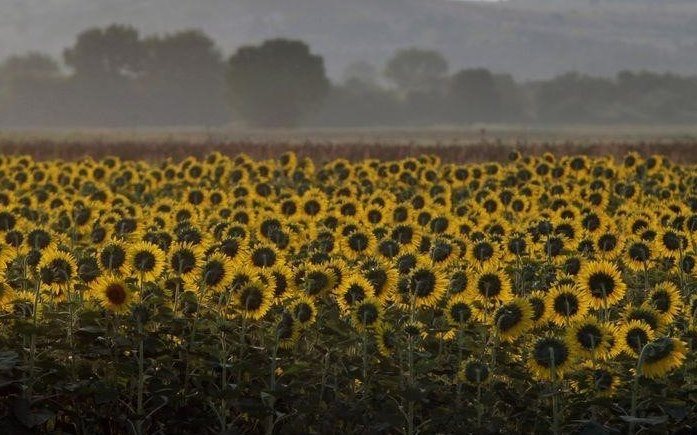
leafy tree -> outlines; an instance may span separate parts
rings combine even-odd
[[[94,28],[86,30],[79,34],[74,46],[64,51],[64,59],[66,64],[73,69],[76,75],[86,78],[92,78],[123,77],[134,76],[141,72],[144,56],[144,50],[137,30],[130,26],[113,24],[105,28]]]
[[[312,54],[308,46],[302,41],[282,39],[265,40],[260,46],[243,46],[229,59],[227,79],[230,102],[234,112],[250,124],[260,126],[295,126],[306,116],[318,107],[328,93],[330,85],[325,73],[324,63],[322,57]]]
[[[201,31],[195,30],[186,30],[169,35],[149,37],[143,41],[145,54],[140,88],[145,95],[148,112],[155,123],[172,124],[207,124],[224,122],[227,118],[225,95],[225,63],[221,53],[213,40]]]
[[[459,70],[451,79],[450,86],[451,109],[456,120],[463,121],[494,121],[502,110],[501,99],[495,78],[488,69],[480,69]]]
[[[385,69],[385,76],[399,88],[402,92],[427,92],[432,90],[438,86],[446,76],[448,71],[448,64],[443,55],[436,51],[416,48],[408,48],[397,52],[394,57],[389,60]]]

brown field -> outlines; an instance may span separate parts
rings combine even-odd
[[[645,155],[659,153],[667,156],[676,162],[697,163],[697,126],[595,126],[529,127],[498,125],[462,128],[444,127],[433,128],[393,129],[386,128],[352,129],[239,130],[184,128],[175,129],[35,130],[14,130],[0,131],[0,154],[27,154],[39,159],[77,159],[87,156],[98,158],[111,155],[127,159],[159,160],[166,157],[177,160],[190,156],[201,156],[215,150],[230,155],[244,152],[255,158],[274,157],[285,150],[294,150],[300,157],[308,156],[318,161],[341,157],[353,160],[368,158],[397,159],[420,154],[436,154],[444,160],[453,162],[502,160],[514,149],[533,155],[549,151],[555,154],[621,155],[634,150]]]

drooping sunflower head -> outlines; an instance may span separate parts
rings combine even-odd
[[[531,305],[527,300],[520,298],[516,298],[499,307],[495,312],[492,321],[494,328],[500,339],[510,342],[513,341],[533,326],[532,318],[533,314]]]
[[[193,274],[195,275],[198,269],[201,265],[203,261],[203,252],[200,247],[192,244],[183,243],[178,243],[171,247],[167,264],[168,270],[180,276],[184,277]]]
[[[373,287],[367,279],[360,275],[351,275],[346,278],[336,290],[336,299],[339,306],[344,313],[350,313],[351,307],[369,297],[374,296]]]
[[[416,307],[427,306],[433,306],[442,298],[445,293],[447,288],[447,284],[444,273],[441,269],[422,262],[423,263],[419,264],[410,272],[408,280],[408,291]]]
[[[684,343],[677,338],[663,337],[648,343],[641,353],[641,359],[640,364],[641,374],[650,378],[659,378],[663,377],[673,370],[681,366],[686,357],[687,349]]]
[[[461,363],[458,377],[461,381],[474,386],[478,386],[487,383],[491,378],[491,372],[488,364],[481,360],[475,358],[471,358]]]
[[[648,267],[648,263],[652,260],[654,253],[651,245],[649,242],[639,239],[632,239],[627,244],[626,249],[625,262],[628,267],[634,271],[641,271]]]
[[[465,296],[464,294],[456,294],[458,295],[451,296],[445,308],[445,315],[451,325],[463,327],[473,320],[475,316],[475,309]]]
[[[317,308],[314,299],[308,296],[300,296],[289,306],[289,310],[293,317],[302,327],[306,327],[310,325],[315,321],[317,314]]]
[[[573,323],[566,329],[566,343],[573,349],[575,354],[583,357],[595,359],[606,359],[610,346],[611,333],[607,325],[601,322],[594,317],[590,316]]]
[[[585,316],[590,306],[590,302],[586,292],[572,285],[558,285],[550,290],[546,297],[546,311],[550,319],[556,324],[560,326],[566,325]]]

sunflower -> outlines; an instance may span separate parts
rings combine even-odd
[[[263,284],[258,280],[254,280],[242,286],[234,295],[237,307],[244,316],[254,320],[258,320],[264,317],[270,308],[272,303],[273,295],[269,286]]]
[[[537,339],[533,344],[532,350],[528,362],[528,366],[535,378],[543,380],[552,380],[560,378],[571,369],[575,359],[572,348],[562,339],[551,336],[545,336]]]
[[[49,287],[55,294],[60,299],[64,296],[64,292],[71,282],[77,275],[78,270],[76,261],[72,254],[57,249],[53,247],[44,252],[38,265],[38,274],[41,282]]]
[[[545,297],[545,311],[548,315],[550,320],[557,325],[562,326],[583,318],[589,310],[590,304],[590,299],[587,292],[583,291],[572,285],[565,284],[554,286]]]
[[[652,260],[654,253],[650,243],[640,239],[632,239],[627,243],[626,248],[625,263],[627,267],[636,272],[642,271],[648,267],[648,263]]]
[[[308,296],[303,295],[298,297],[292,302],[288,308],[294,319],[303,327],[307,327],[315,321],[317,314],[317,310],[314,299]]]
[[[642,375],[651,378],[660,378],[666,376],[667,373],[681,366],[686,357],[687,349],[684,343],[676,338],[665,337],[649,342],[645,347],[641,353],[640,368]]]
[[[614,395],[621,384],[621,378],[619,374],[604,365],[596,363],[596,364],[591,363],[584,366],[582,373],[581,371],[582,376],[577,384],[582,389],[591,391],[600,397],[610,397]]]
[[[329,267],[321,265],[309,265],[301,266],[293,275],[293,282],[295,289],[301,293],[316,297],[326,295],[336,286],[338,279],[333,269]]]
[[[532,314],[531,318],[534,327],[544,325],[548,320],[548,314],[546,303],[546,293],[538,290],[531,293],[526,297],[532,309]]]
[[[501,340],[509,342],[513,341],[533,326],[532,315],[533,317],[533,309],[529,302],[525,299],[520,298],[516,298],[500,306],[495,312],[492,321],[494,329]]]
[[[255,267],[260,269],[272,267],[277,264],[282,264],[283,260],[279,251],[274,245],[268,244],[261,244],[252,248],[248,248],[248,253],[245,261]]]
[[[597,309],[607,308],[621,301],[624,297],[627,287],[621,278],[620,273],[615,265],[606,261],[593,261],[584,264],[578,275],[578,281],[581,290],[587,292],[590,296],[591,307]]]
[[[458,374],[458,379],[462,382],[475,386],[483,385],[491,379],[491,372],[488,365],[480,359],[474,358],[470,358],[460,363],[460,368]]]
[[[207,258],[196,272],[187,276],[185,280],[190,287],[197,289],[202,292],[206,292],[208,290],[217,291],[221,290],[231,283],[234,277],[233,275],[234,265],[227,257],[219,253],[214,253]]]
[[[126,261],[127,257],[127,251],[124,243],[119,241],[112,241],[103,246],[98,255],[98,261],[101,268],[106,271],[118,275],[122,275],[126,273],[128,269]]]
[[[467,252],[467,259],[472,264],[481,267],[485,267],[497,263],[500,257],[499,247],[497,243],[486,240],[479,240],[474,243]]]
[[[0,275],[0,311],[2,311],[8,307],[15,297],[15,293],[11,286],[4,282],[4,276]]]
[[[289,349],[295,346],[300,336],[300,324],[293,316],[293,315],[287,312],[283,312],[279,321],[276,326],[276,331],[279,349]]]
[[[154,281],[159,277],[164,269],[165,261],[165,254],[160,248],[153,244],[148,242],[138,242],[129,248],[127,252],[126,266],[131,272],[136,274],[141,280],[149,282]]]
[[[469,287],[467,293],[469,300],[478,301],[484,304],[490,304],[510,301],[513,297],[511,290],[512,286],[509,278],[503,270],[497,267],[492,265],[483,268],[476,273],[469,282]]]
[[[444,273],[440,268],[428,265],[422,262],[410,271],[408,278],[408,286],[407,290],[413,301],[415,307],[430,306],[434,306],[444,295],[447,289],[447,282]]]
[[[381,323],[383,315],[383,308],[380,300],[374,297],[370,297],[364,299],[353,306],[351,312],[351,319],[356,328],[360,332],[372,329]]]
[[[630,356],[638,358],[643,347],[654,338],[654,332],[648,324],[640,320],[631,320],[620,327],[618,332],[619,342],[618,344],[620,349]]]
[[[133,298],[133,292],[123,279],[113,274],[109,274],[101,277],[94,282],[91,286],[89,292],[92,297],[98,300],[102,307],[110,311],[117,313],[123,313],[128,311]]]
[[[374,331],[378,352],[385,357],[389,356],[397,350],[398,342],[394,328],[385,322],[381,322],[376,326]]]
[[[644,304],[654,309],[660,314],[662,323],[669,324],[678,316],[682,308],[682,301],[678,288],[673,284],[667,281],[658,284],[650,291]]]
[[[336,299],[339,306],[344,313],[348,313],[351,311],[351,307],[367,298],[374,296],[374,292],[373,287],[369,281],[360,275],[351,275],[346,278],[336,290]]]
[[[167,264],[168,270],[179,276],[184,277],[191,275],[195,275],[203,262],[203,250],[198,246],[187,243],[177,243],[172,246],[168,256]]]
[[[475,316],[475,310],[470,301],[466,298],[464,294],[457,294],[450,297],[445,308],[445,315],[451,325],[456,326],[463,327],[473,320]]]
[[[687,246],[687,241],[685,235],[678,231],[669,228],[663,230],[658,233],[655,240],[658,248],[663,257],[676,258],[680,257],[680,252],[685,250]]]
[[[610,340],[612,337],[609,327],[595,318],[590,316],[586,318],[572,323],[566,330],[566,342],[573,350],[575,354],[581,357],[590,358],[594,360],[607,358],[610,345]]]
[[[359,230],[357,229],[344,236],[341,240],[341,253],[345,255],[347,258],[355,260],[367,255],[372,254],[375,250],[377,242],[374,235],[370,232]]]
[[[386,262],[381,260],[365,261],[361,267],[363,276],[370,282],[373,287],[375,297],[384,302],[392,297],[393,293],[394,293],[399,274],[396,269]]]

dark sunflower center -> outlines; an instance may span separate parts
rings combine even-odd
[[[556,237],[550,237],[545,243],[545,252],[549,255],[553,257],[558,256],[561,252],[564,246],[563,242],[560,238]]]
[[[380,254],[388,258],[391,258],[395,256],[399,253],[399,243],[394,240],[388,239],[389,240],[384,240],[379,244],[378,249]]]
[[[593,215],[588,215],[583,218],[582,223],[583,227],[588,230],[590,231],[594,231],[600,227],[601,223],[599,218],[597,215],[591,214]]]
[[[532,306],[533,310],[532,320],[535,321],[539,320],[544,314],[545,310],[545,306],[544,301],[540,298],[535,297],[528,300]]]
[[[503,306],[495,312],[494,321],[500,331],[505,332],[517,326],[523,319],[523,313],[519,306],[512,304],[508,304]]]
[[[452,246],[446,243],[437,243],[432,247],[431,252],[431,258],[437,263],[447,260],[450,256],[453,251]]]
[[[553,362],[555,367],[558,367],[562,365],[568,360],[569,354],[569,348],[561,341],[554,338],[545,338],[536,342],[533,352],[533,358],[537,364],[545,368],[551,368]]]
[[[656,309],[662,313],[668,312],[671,306],[671,299],[667,292],[663,291],[660,291],[655,293],[651,296],[651,300],[653,305]]]
[[[450,308],[450,314],[453,320],[459,323],[464,323],[470,320],[472,314],[472,310],[468,303],[463,302],[459,302],[454,304]]]
[[[663,244],[668,250],[673,251],[679,250],[681,246],[681,242],[680,238],[677,234],[670,232],[663,235],[662,240]]]
[[[628,251],[630,258],[634,261],[640,262],[644,262],[648,260],[650,256],[650,251],[648,247],[643,243],[634,243]]]
[[[443,217],[437,217],[430,221],[430,228],[432,232],[437,233],[442,233],[448,230],[449,222],[447,218]]]
[[[204,267],[203,273],[205,285],[214,286],[221,282],[224,277],[225,273],[224,265],[220,262],[216,260],[217,261],[209,261]]]
[[[603,391],[609,390],[612,386],[614,378],[613,374],[605,370],[598,369],[593,371],[593,381],[595,386],[598,390]]]
[[[51,243],[51,238],[50,234],[43,230],[36,230],[29,233],[27,237],[29,244],[35,249],[40,250],[45,248]]]
[[[461,293],[466,289],[468,282],[468,277],[464,271],[457,271],[452,274],[450,279],[449,286],[449,290],[451,294]]]
[[[418,297],[422,298],[427,297],[433,293],[435,289],[436,279],[435,275],[431,271],[427,270],[418,270],[413,274],[411,281],[411,291]]]
[[[399,258],[397,262],[397,268],[401,274],[406,274],[414,268],[417,262],[416,256],[410,255],[406,255]]]
[[[264,295],[262,290],[256,286],[252,285],[243,288],[240,293],[240,298],[241,304],[245,310],[250,311],[255,311],[259,309],[262,305],[264,301]]]
[[[319,293],[326,288],[329,282],[329,279],[326,274],[320,271],[312,271],[305,276],[305,289],[307,293],[311,295],[315,295]]]
[[[672,340],[666,337],[650,342],[644,351],[644,363],[655,363],[662,360],[670,355],[674,350],[675,346]]]
[[[365,291],[360,285],[354,284],[349,287],[344,295],[344,299],[346,303],[351,304],[362,301],[365,297],[366,294]]]
[[[566,260],[564,264],[564,271],[568,274],[573,276],[577,275],[580,269],[581,263],[579,259],[574,257],[571,257]]]
[[[602,272],[598,272],[591,275],[589,279],[589,284],[590,290],[592,294],[595,298],[603,298],[608,296],[612,294],[615,289],[615,282],[612,276]]]
[[[92,257],[85,257],[79,261],[78,268],[78,275],[81,280],[86,283],[90,283],[98,277],[100,273],[99,267],[96,259]]]
[[[366,279],[370,282],[373,287],[375,291],[375,295],[379,297],[385,289],[385,285],[388,279],[387,273],[383,269],[377,268],[373,268],[365,273]]]
[[[501,292],[502,286],[501,278],[494,274],[485,274],[480,277],[478,281],[478,288],[479,294],[487,298],[496,297]]]
[[[648,343],[648,335],[646,331],[642,328],[633,328],[628,331],[627,332],[625,337],[626,343],[635,353],[640,354],[642,347]]]
[[[512,238],[508,244],[508,248],[511,253],[515,255],[524,255],[527,244],[524,238]]]
[[[309,321],[312,317],[313,312],[312,307],[305,303],[299,303],[294,310],[294,315],[301,323],[305,323]]]
[[[8,231],[13,229],[16,224],[16,220],[15,216],[8,212],[2,211],[4,212],[0,212],[0,230],[4,231]]]
[[[306,214],[313,216],[317,215],[320,211],[321,207],[318,201],[314,200],[309,200],[304,204],[303,208]]]
[[[553,306],[555,312],[564,316],[568,317],[572,316],[578,312],[579,308],[579,303],[578,298],[575,294],[569,293],[562,293],[555,298]]]
[[[595,325],[584,325],[577,331],[576,336],[577,341],[584,349],[589,350],[593,350],[599,347],[602,343],[602,333],[599,328]]]
[[[172,255],[171,265],[173,270],[179,273],[185,274],[191,272],[195,268],[196,264],[196,258],[193,252],[186,250],[179,250]]]
[[[349,236],[348,240],[348,244],[351,250],[357,252],[361,252],[368,248],[369,242],[369,238],[365,234],[358,232],[354,232]]]
[[[252,263],[257,267],[272,267],[275,263],[277,258],[276,254],[273,249],[266,247],[256,249],[252,255]]]
[[[152,252],[145,251],[141,251],[135,254],[133,263],[137,270],[141,272],[148,272],[153,270],[156,264],[156,259]]]
[[[598,248],[602,251],[609,252],[615,249],[617,245],[617,237],[612,234],[605,234],[598,238]]]
[[[274,294],[275,297],[279,297],[283,295],[286,291],[288,287],[288,281],[285,275],[278,273],[273,273],[272,275],[275,281]]]
[[[494,252],[493,246],[486,242],[481,242],[476,245],[473,250],[473,254],[476,259],[481,262],[489,260],[493,256]]]
[[[379,317],[379,313],[378,308],[374,305],[369,303],[365,303],[358,307],[357,312],[358,319],[365,325],[372,325],[377,321]]]
[[[106,287],[105,291],[105,295],[107,299],[111,304],[116,305],[122,305],[126,300],[127,295],[126,290],[121,283],[111,283]]]
[[[238,241],[234,239],[227,239],[220,243],[219,251],[227,257],[233,259],[238,254],[240,245]]]
[[[412,241],[414,234],[414,230],[410,227],[405,225],[401,225],[394,228],[392,232],[392,239],[401,244],[408,244]]]
[[[125,260],[125,250],[119,246],[114,245],[110,245],[103,250],[100,255],[100,264],[105,268],[111,270],[118,269],[124,264]]]

